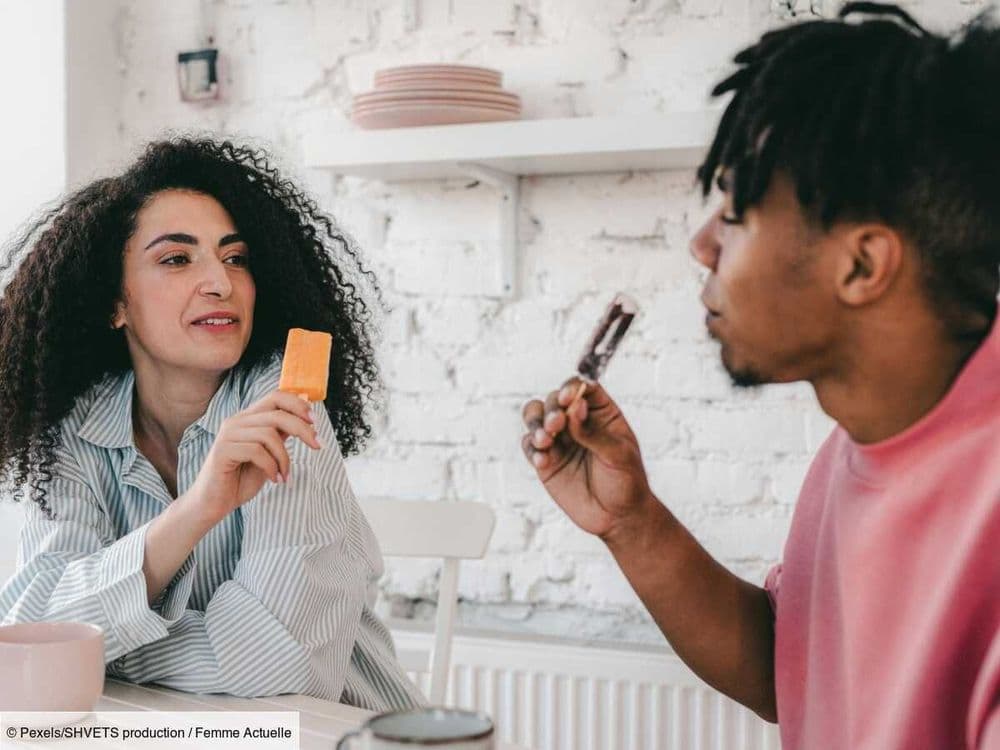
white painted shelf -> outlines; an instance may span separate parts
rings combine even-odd
[[[501,281],[505,296],[513,293],[516,275],[517,221],[519,196],[518,177],[524,175],[547,175],[685,169],[695,168],[703,159],[719,115],[717,109],[658,115],[568,118],[340,132],[305,140],[305,165],[345,175],[388,181],[407,181],[471,176],[493,185],[501,191],[500,221]]]
[[[445,178],[469,175],[459,164],[468,161],[514,175],[557,174],[689,168],[697,166],[703,156],[718,115],[714,110],[658,115],[568,118],[340,132],[305,142],[306,165],[330,170],[336,173],[392,181]]]

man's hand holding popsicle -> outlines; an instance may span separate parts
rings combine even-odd
[[[559,390],[551,392],[544,401],[534,399],[524,406],[523,417],[527,432],[522,438],[522,447],[548,492],[573,521],[585,531],[607,538],[651,503],[659,504],[650,491],[636,438],[617,405],[597,381],[637,312],[636,304],[625,295],[617,295],[599,322],[578,365],[579,376],[566,381]]]
[[[203,507],[219,520],[255,496],[267,480],[281,484],[288,480],[292,467],[285,440],[290,437],[298,438],[312,449],[320,449],[311,413],[311,402],[325,400],[332,338],[328,333],[291,329],[288,336],[279,387],[247,408],[224,421],[193,487],[199,494]]]

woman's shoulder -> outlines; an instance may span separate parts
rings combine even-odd
[[[120,422],[125,417],[121,414],[124,388],[131,389],[132,376],[130,372],[107,375],[80,394],[69,411],[58,425],[53,452],[53,463],[50,469],[52,476],[72,479],[89,484],[87,467],[101,465],[107,448],[120,442],[122,435],[131,434],[131,424],[123,426]]]
[[[281,356],[274,354],[253,366],[242,370],[234,374],[234,387],[240,409],[246,408],[278,387],[282,365]]]
[[[101,428],[110,416],[107,410],[115,408],[117,403],[121,401],[121,394],[123,389],[130,386],[132,379],[131,370],[124,373],[106,375],[79,395],[70,410],[59,424],[60,432],[64,435],[76,435],[80,432]]]

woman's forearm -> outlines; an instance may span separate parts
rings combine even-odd
[[[152,521],[145,536],[143,571],[146,583],[148,600],[151,605],[169,583],[200,540],[221,520],[206,512],[202,504],[190,492],[181,495],[170,504],[167,509]]]

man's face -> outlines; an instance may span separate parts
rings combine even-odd
[[[692,238],[691,251],[696,260],[710,271],[701,299],[707,309],[706,324],[710,335],[721,343],[722,363],[737,386],[810,379],[829,364],[836,337],[839,305],[835,292],[834,253],[823,251],[827,236],[807,225],[790,179],[777,171],[760,203],[747,209],[739,223],[726,222],[732,214],[730,193],[724,189],[724,203]],[[725,172],[720,183],[725,189],[729,176]]]

